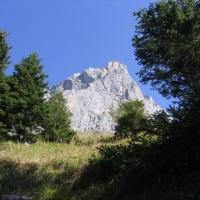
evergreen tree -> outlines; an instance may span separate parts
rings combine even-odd
[[[6,120],[6,115],[8,107],[7,100],[8,102],[8,95],[9,87],[7,81],[8,77],[6,77],[5,72],[6,69],[8,64],[9,64],[9,51],[10,47],[7,45],[6,40],[7,34],[5,31],[1,30],[0,33],[0,139],[7,131]]]
[[[71,128],[70,120],[71,114],[71,113],[67,107],[66,106],[66,101],[63,96],[62,93],[56,93],[50,98],[48,103],[49,105],[49,117],[47,118],[46,127],[46,139],[50,141],[57,141],[62,142],[60,141],[68,142],[72,139],[75,134],[75,133]]]
[[[12,89],[11,95],[13,102],[11,112],[9,118],[12,125],[16,131],[19,137],[25,138],[29,132],[30,133],[38,128],[42,129],[44,125],[44,120],[47,114],[47,109],[46,102],[44,97],[47,91],[47,84],[45,81],[46,76],[43,71],[43,67],[40,63],[40,59],[39,59],[37,54],[33,53],[27,58],[23,58],[21,62],[15,66],[15,71],[13,75],[10,80],[11,89]]]

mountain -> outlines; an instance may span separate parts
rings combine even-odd
[[[67,99],[67,104],[73,115],[72,118],[72,126],[75,130],[80,131],[113,131],[115,125],[109,113],[109,109],[113,106],[115,109],[119,102],[125,102],[129,100],[134,100],[136,99],[144,101],[145,109],[146,113],[152,114],[156,111],[161,110],[161,107],[155,103],[152,97],[147,96],[143,96],[142,92],[139,87],[136,83],[130,76],[125,65],[120,62],[114,61],[109,62],[105,68],[89,68],[81,73],[77,73],[70,77],[64,81],[52,87],[50,91],[50,96],[57,92],[62,92],[65,99]]]

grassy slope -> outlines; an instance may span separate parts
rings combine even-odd
[[[0,196],[4,194],[13,194],[30,196],[36,199],[47,200],[47,199],[64,200],[92,200],[121,199],[131,200],[132,198],[131,191],[127,191],[120,187],[124,186],[130,189],[132,182],[129,182],[131,177],[126,177],[119,174],[114,174],[114,176],[108,176],[110,165],[99,165],[98,149],[96,148],[103,144],[110,145],[125,143],[125,141],[112,142],[112,136],[93,136],[84,134],[73,140],[71,144],[53,143],[48,143],[40,142],[26,146],[25,144],[21,144],[9,142],[0,144]],[[162,183],[159,181],[154,181],[151,185],[134,197],[135,200],[193,200],[200,199],[200,195],[198,195],[200,174],[194,174],[187,177],[183,177],[181,180],[171,177],[172,186],[167,183]],[[119,193],[120,191],[125,192],[120,198],[114,196],[117,190]],[[94,162],[90,162],[91,158]]]
[[[8,142],[0,145],[0,195],[7,194],[14,194],[31,196],[37,199],[79,199],[79,195],[72,192],[72,188],[74,184],[79,178],[84,168],[88,163],[89,159],[98,155],[97,147],[103,144],[108,143],[112,140],[111,136],[93,136],[83,135],[80,137],[75,139],[71,144],[51,143],[47,143],[39,142],[35,144],[31,144],[27,145],[23,144]]]

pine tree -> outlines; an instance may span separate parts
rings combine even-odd
[[[15,66],[15,71],[11,79],[11,83],[12,93],[11,95],[13,100],[12,111],[10,114],[10,122],[16,131],[19,137],[25,139],[28,133],[30,133],[38,128],[42,129],[45,116],[46,118],[47,110],[46,102],[44,96],[47,90],[47,84],[45,81],[47,75],[44,74],[42,65],[40,65],[40,60],[37,54],[33,53],[27,58],[23,58],[21,62]]]
[[[6,77],[5,72],[6,69],[8,64],[9,64],[9,51],[10,47],[7,45],[6,40],[7,34],[5,31],[1,30],[0,33],[0,138],[7,132],[6,119],[7,108],[8,104],[7,104],[8,99],[9,87],[7,83],[8,77]]]

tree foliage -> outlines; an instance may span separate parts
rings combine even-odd
[[[115,130],[116,131],[115,135],[117,138],[121,138],[130,136],[133,133],[137,132],[138,129],[140,129],[140,124],[141,120],[145,117],[144,110],[144,105],[142,101],[136,100],[134,101],[130,101],[123,103],[119,104],[117,110],[115,110],[111,109],[111,112],[110,112],[113,118],[116,123]]]
[[[170,154],[181,158],[181,161],[177,159],[177,163],[173,163],[176,165],[182,166],[182,171],[187,165],[189,170],[197,170],[200,166],[200,158],[199,156],[195,158],[195,155],[200,155],[200,123],[199,125],[200,117],[200,59],[200,2],[196,0],[162,0],[153,4],[152,4],[147,8],[134,13],[138,20],[138,24],[136,27],[136,33],[133,39],[133,44],[138,62],[142,67],[139,73],[138,73],[143,83],[150,83],[154,89],[156,89],[164,96],[168,98],[173,97],[177,99],[176,108],[170,107],[169,112],[171,115],[171,119],[168,130],[163,131],[168,132],[162,142],[162,150],[165,149],[170,148],[171,150]],[[159,125],[157,129],[163,129]]]
[[[70,141],[73,137],[75,134],[75,130],[74,132],[71,128],[71,123],[70,118],[72,114],[66,106],[66,102],[67,103],[62,94],[63,93],[56,93],[50,98],[48,102],[49,110],[49,115],[46,122],[46,139],[50,141],[55,141],[62,142],[60,141],[66,142],[70,142]]]
[[[1,74],[5,72],[6,69],[8,64],[10,63],[9,58],[10,58],[9,55],[9,51],[10,47],[8,45],[6,41],[7,35],[6,31],[0,30],[0,72]]]
[[[26,137],[27,134],[35,130],[40,127],[42,129],[45,117],[47,113],[47,109],[45,100],[44,96],[47,90],[47,83],[45,82],[46,76],[43,71],[43,67],[40,63],[40,59],[39,59],[37,54],[33,53],[27,58],[23,58],[21,62],[15,66],[15,70],[14,74],[10,78],[10,86],[12,91],[10,95],[12,99],[12,104],[10,110],[10,117],[9,115],[10,120],[9,122],[11,127],[15,129],[17,134],[20,136]]]
[[[6,40],[7,34],[5,31],[1,30],[0,31],[0,138],[7,132],[6,117],[8,106],[8,95],[9,91],[8,80],[5,74],[5,70],[7,69],[7,66],[10,62],[9,52],[10,48],[7,43]]]
[[[139,73],[142,83],[149,83],[163,95],[166,97],[173,97],[177,98],[177,109],[170,108],[169,112],[172,112],[173,121],[176,126],[173,135],[179,135],[183,140],[183,137],[188,137],[189,133],[191,138],[199,137],[200,126],[198,121],[200,120],[200,59],[199,61],[200,53],[200,2],[195,0],[170,0],[166,1],[162,0],[157,3],[151,4],[148,9],[143,9],[135,13],[138,19],[138,24],[136,27],[136,34],[133,39],[133,45],[135,48],[135,54],[137,57],[138,63],[143,66]]]
[[[133,45],[135,48],[135,54],[139,64],[143,66],[139,73],[138,73],[143,83],[149,83],[163,95],[166,97],[173,97],[178,98],[181,102],[178,103],[185,103],[190,104],[191,100],[195,101],[197,98],[199,103],[200,85],[200,59],[199,61],[200,53],[200,5],[199,1],[193,0],[176,0],[178,1],[170,0],[162,0],[157,3],[153,3],[147,9],[143,9],[133,14],[138,18],[138,23],[136,27],[136,33],[133,39]]]

